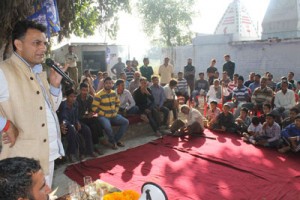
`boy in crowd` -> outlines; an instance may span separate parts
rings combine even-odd
[[[236,127],[233,115],[230,111],[231,108],[229,104],[227,103],[226,102],[223,106],[223,112],[221,112],[218,116],[216,121],[213,125],[213,130],[215,130],[225,132],[230,132],[235,133],[236,131]]]
[[[281,133],[281,137],[284,141],[284,145],[282,148],[278,149],[279,152],[284,153],[291,150],[295,152],[298,152],[300,149],[300,115],[298,114],[295,118],[295,122],[289,125],[284,129],[283,129]]]
[[[247,132],[244,132],[243,135],[243,141],[248,142],[252,142],[250,143],[254,144],[257,142],[253,139],[255,139],[255,137],[257,137],[261,136],[262,130],[262,125],[259,120],[258,117],[254,116],[251,121],[251,123],[247,130]]]
[[[236,123],[237,131],[239,134],[243,134],[242,133],[247,131],[248,128],[251,123],[251,119],[248,115],[248,109],[244,107],[243,107],[240,112],[240,114],[238,118],[236,118],[235,123]]]
[[[210,107],[206,114],[207,124],[206,123],[207,128],[211,129],[213,124],[216,122],[218,116],[221,112],[221,110],[216,106],[218,105],[217,101],[214,101],[214,100],[210,102]]]
[[[277,116],[271,112],[266,115],[266,121],[263,125],[262,128],[262,132],[261,136],[255,137],[254,140],[255,140],[254,144],[257,144],[262,146],[271,147],[277,147],[279,143],[281,129],[278,123],[275,122],[275,117]]]

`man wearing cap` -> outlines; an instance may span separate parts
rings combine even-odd
[[[283,138],[284,143],[282,148],[278,149],[279,152],[284,153],[291,150],[295,152],[298,152],[300,149],[300,116],[299,114],[295,117],[295,121],[282,130],[281,135],[282,140]]]
[[[284,80],[281,83],[281,90],[278,91],[275,95],[274,103],[275,107],[274,110],[275,110],[280,113],[283,119],[289,116],[289,111],[292,107],[296,105],[294,91],[288,89],[288,82]]]
[[[277,147],[279,143],[281,129],[278,123],[275,122],[275,118],[276,116],[275,114],[271,112],[266,115],[266,122],[264,122],[262,129],[262,134],[259,136],[254,138],[254,143],[260,145],[268,147]]]
[[[129,123],[129,121],[121,115],[118,112],[120,105],[120,101],[116,93],[112,88],[113,86],[113,82],[111,78],[107,76],[104,80],[104,88],[97,93],[96,94],[93,100],[92,105],[92,110],[96,113],[98,113],[98,118],[108,137],[108,139],[112,146],[112,149],[117,149],[119,145],[119,147],[124,147],[124,145],[120,140],[125,133],[128,127]],[[112,124],[119,126],[120,126],[119,130],[114,135],[112,128]]]

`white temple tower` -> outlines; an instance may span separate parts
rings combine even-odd
[[[278,38],[282,39],[287,38],[295,38],[300,37],[300,1],[298,0],[270,0],[270,2],[262,23],[263,32],[262,33],[262,39],[274,38]]]
[[[246,8],[240,0],[233,0],[233,2],[229,4],[229,5],[223,16],[220,21],[214,33],[215,34],[220,35],[233,34],[233,40],[236,41],[249,40],[253,40],[260,39],[259,34],[258,36],[257,24],[253,22]]]

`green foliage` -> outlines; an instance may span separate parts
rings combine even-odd
[[[192,18],[195,12],[193,10],[194,0],[140,0],[137,4],[138,9],[143,18],[144,30],[147,34],[153,38],[155,42],[162,43],[167,46],[171,46],[182,45],[187,44],[191,42],[192,34],[188,27],[192,24]]]

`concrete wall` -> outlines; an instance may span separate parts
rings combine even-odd
[[[236,68],[235,72],[240,74],[247,78],[249,73],[251,71],[262,74],[269,70],[274,76],[274,80],[279,80],[281,76],[286,76],[289,71],[293,71],[295,74],[295,79],[300,81],[300,58],[299,54],[300,44],[300,39],[271,40],[251,41],[246,41],[234,42],[230,41],[230,36],[223,36],[224,42],[222,42],[218,35],[214,41],[212,36],[200,36],[193,41],[194,45],[183,47],[179,47],[173,48],[174,53],[169,53],[172,55],[171,59],[174,64],[176,72],[181,71],[186,64],[187,57],[191,57],[196,68],[197,72],[206,71],[211,59],[216,58],[217,62],[216,66],[220,72],[225,59],[223,59],[224,54],[230,54],[232,59],[236,64]]]

